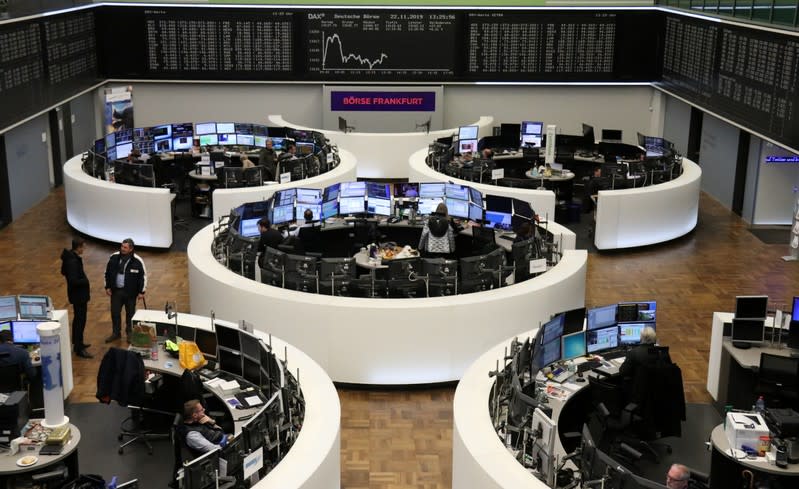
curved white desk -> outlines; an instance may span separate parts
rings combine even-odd
[[[337,392],[330,378],[320,366],[300,349],[272,335],[272,348],[278,357],[283,358],[283,353],[287,352],[289,369],[294,377],[300,370],[300,385],[305,401],[305,416],[302,428],[292,447],[280,463],[252,488],[256,489],[278,488],[283,489],[340,489],[340,404]],[[210,330],[211,318],[191,314],[177,313],[178,324]],[[161,322],[171,322],[162,311],[137,311],[137,319]],[[265,315],[253,324],[262,329],[267,322]],[[236,328],[238,324],[217,319],[220,323]],[[268,343],[268,335],[256,330],[257,335]],[[233,319],[241,317],[236,313],[224,316]]]
[[[524,189],[477,183],[452,177],[438,172],[429,166],[425,161],[428,151],[423,148],[413,153],[408,160],[410,176],[409,180],[413,182],[436,182],[449,181],[479,189],[483,194],[487,194],[519,199],[528,202],[539,216],[543,219],[548,216],[548,230],[556,236],[556,241],[562,236],[563,250],[574,249],[576,245],[576,235],[565,227],[555,223],[554,218],[556,200],[554,191],[547,190]]]
[[[335,183],[356,180],[356,174],[357,158],[350,152],[339,148],[340,161],[339,165],[331,171],[306,179],[280,184],[272,184],[263,186],[225,189],[221,188],[215,189],[212,195],[213,203],[213,219],[216,223],[219,218],[229,214],[230,210],[245,203],[269,199],[275,192],[289,188],[312,188],[321,189]]]
[[[409,174],[407,164],[409,156],[420,148],[427,148],[435,139],[450,136],[458,133],[458,128],[446,129],[428,132],[384,133],[370,133],[360,132],[344,133],[337,131],[303,127],[284,120],[281,115],[268,115],[269,125],[276,126],[288,126],[294,128],[311,130],[320,132],[330,139],[334,138],[338,145],[347,149],[358,156],[357,177],[362,178],[408,178],[415,181]],[[478,121],[471,124],[479,126],[478,137],[491,136],[491,127],[493,123],[493,117],[483,115]]]
[[[79,154],[67,161],[63,168],[67,218],[70,225],[77,230],[90,236],[113,242],[120,242],[126,238],[133,238],[137,245],[146,247],[167,248],[172,244],[172,220],[171,203],[175,196],[166,188],[150,188],[116,184],[95,178],[82,171],[81,160],[84,154]]]
[[[594,243],[598,249],[615,249],[642,246],[664,242],[685,235],[694,229],[697,223],[701,180],[701,168],[690,160],[682,158],[683,174],[671,181],[655,185],[630,189],[599,191],[597,200],[595,236]]]
[[[446,297],[410,299],[378,299],[335,297],[287,290],[259,283],[238,275],[216,262],[211,253],[212,229],[209,225],[194,236],[188,246],[189,274],[192,311],[199,314],[214,310],[218,316],[241,318],[294,344],[321,365],[335,382],[380,385],[425,384],[457,380],[474,360],[491,345],[502,339],[529,329],[554,313],[584,306],[587,253],[583,250],[566,251],[560,263],[547,273],[519,284],[484,292]]]

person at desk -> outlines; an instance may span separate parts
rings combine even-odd
[[[283,242],[284,238],[281,232],[271,227],[271,222],[265,217],[258,220],[258,225],[260,236],[257,250],[259,254],[259,265],[263,268],[263,258],[267,247],[278,249],[278,246]]]
[[[0,331],[0,367],[12,365],[17,365],[20,371],[24,371],[28,379],[36,378],[36,371],[32,365],[28,351],[13,344],[13,336],[10,330]]]
[[[594,167],[592,175],[585,187],[585,192],[583,198],[583,208],[584,212],[589,212],[593,210],[595,206],[594,201],[600,190],[605,190],[609,188],[607,180],[602,174],[601,166],[597,166]]]
[[[482,158],[486,160],[490,160],[494,158],[494,153],[492,149],[488,148],[484,148],[482,151]]]
[[[107,264],[105,275],[105,290],[111,301],[112,334],[104,342],[109,343],[121,338],[121,309],[124,304],[126,312],[126,334],[130,335],[137,299],[144,299],[147,281],[146,269],[143,260],[134,253],[134,241],[127,237],[120,245],[120,251],[116,252],[111,255]]]
[[[303,214],[303,218],[304,222],[301,226],[299,226],[292,230],[287,232],[287,237],[294,237],[299,236],[301,228],[309,228],[315,226],[313,212],[310,208],[306,208]]]
[[[265,168],[267,172],[274,177],[275,163],[277,155],[273,147],[273,142],[271,138],[266,140],[266,146],[260,150],[258,157],[259,165]]]
[[[473,167],[474,163],[473,155],[471,152],[467,152],[460,155],[459,162],[460,166],[464,168],[469,168]]]
[[[290,160],[297,159],[296,152],[296,145],[292,142],[287,142],[285,151],[280,154],[278,161]]]
[[[205,413],[205,409],[199,400],[193,399],[184,403],[183,416],[183,423],[177,430],[179,438],[184,441],[196,457],[218,447],[224,448],[228,442],[228,435]]]
[[[632,379],[635,375],[636,371],[639,367],[653,365],[659,360],[657,355],[653,354],[653,347],[657,341],[656,333],[654,328],[647,326],[640,332],[640,343],[629,351],[626,356],[624,362],[618,370],[622,378]]]
[[[73,306],[72,343],[76,356],[89,359],[94,357],[86,351],[89,345],[84,342],[84,332],[87,316],[87,305],[90,299],[90,283],[85,273],[81,256],[85,248],[85,241],[81,238],[72,239],[71,250],[63,249],[61,256],[62,263],[61,274],[66,278],[68,300]]]
[[[689,470],[685,465],[679,464],[672,464],[666,476],[666,487],[669,489],[685,489],[689,488],[689,483],[691,474]]]
[[[418,247],[423,256],[431,257],[442,256],[451,256],[455,251],[455,235],[454,224],[449,220],[447,204],[439,203],[435,211],[430,216],[424,226]]]
[[[535,228],[530,221],[523,221],[516,230],[515,233],[516,235],[513,241],[515,243],[535,238]]]

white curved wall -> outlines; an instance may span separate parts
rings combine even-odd
[[[213,203],[213,218],[216,223],[221,216],[229,215],[230,210],[245,203],[268,199],[276,192],[288,188],[313,188],[320,189],[338,182],[351,181],[356,180],[356,172],[357,160],[353,154],[345,150],[339,149],[340,164],[331,171],[309,178],[282,184],[277,184],[254,187],[235,188],[227,189],[221,188],[214,190],[212,195]]]
[[[329,139],[334,139],[338,145],[357,155],[358,159],[357,177],[362,178],[409,178],[407,162],[410,155],[420,148],[427,148],[435,139],[457,134],[458,128],[447,129],[429,132],[381,133],[353,132],[349,133],[300,126],[284,120],[281,115],[270,115],[268,119],[271,126],[285,126],[322,132]],[[493,117],[483,116],[476,122],[469,125],[479,125],[478,137],[491,136],[491,127],[493,123]]]
[[[425,159],[429,151],[425,148],[415,151],[408,160],[410,181],[417,182],[436,182],[449,181],[479,189],[483,194],[487,194],[515,198],[529,202],[538,215],[543,218],[548,216],[550,223],[554,223],[554,216],[556,200],[554,191],[548,190],[525,189],[478,183],[452,177],[438,172],[427,164]],[[565,249],[574,249],[573,244],[571,248],[564,246]]]
[[[169,248],[172,243],[172,221],[171,202],[175,197],[168,189],[139,187],[112,183],[92,177],[83,171],[81,165],[82,153],[64,163],[63,172],[68,223],[77,230],[90,236],[114,242],[120,242],[126,238],[132,238],[138,246]]]
[[[639,188],[603,191],[598,192],[595,235],[594,242],[598,249],[608,249],[627,248],[660,243],[683,236],[693,230],[697,223],[702,170],[692,161],[682,158],[683,173],[678,178],[664,183]]]
[[[190,292],[193,313],[206,313],[213,309],[220,317],[235,317],[247,320],[299,347],[321,365],[334,381],[359,384],[423,384],[458,380],[472,361],[497,341],[527,330],[557,312],[584,306],[587,253],[583,250],[566,251],[560,263],[543,275],[516,285],[479,293],[446,297],[411,299],[377,299],[334,297],[286,290],[262,284],[235,274],[216,262],[211,254],[212,226],[208,226],[195,235],[188,248]]]

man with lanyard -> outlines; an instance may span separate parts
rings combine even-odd
[[[121,242],[120,250],[111,255],[106,268],[105,277],[105,290],[111,301],[112,334],[104,341],[108,343],[121,339],[121,309],[124,304],[126,313],[126,334],[130,342],[132,320],[138,299],[144,299],[147,280],[146,271],[143,260],[133,252],[134,248],[134,243],[132,239],[128,238]]]

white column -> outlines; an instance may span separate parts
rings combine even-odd
[[[60,337],[60,322],[46,322],[38,325],[37,329],[40,337],[40,350],[42,366],[42,374],[44,397],[45,418],[43,426],[52,428],[66,424],[70,420],[64,415],[63,392],[61,366]]]

